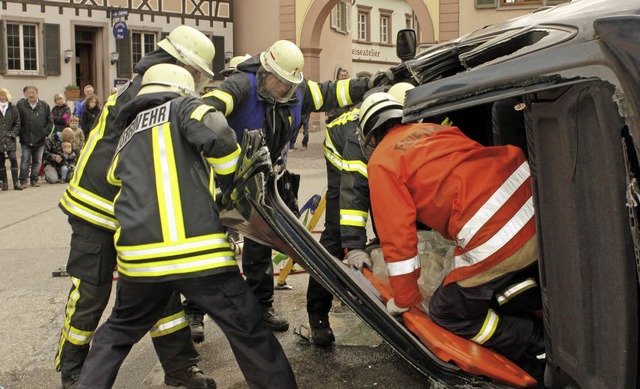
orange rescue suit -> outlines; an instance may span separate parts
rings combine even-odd
[[[406,307],[419,304],[422,300],[417,283],[420,272],[417,248],[416,221],[420,221],[448,239],[456,241],[453,268],[444,279],[444,285],[470,278],[484,272],[509,258],[535,235],[535,226],[530,173],[526,158],[519,148],[512,146],[486,147],[468,138],[457,127],[445,127],[427,123],[394,126],[376,148],[368,164],[372,208],[383,253],[390,275],[389,279],[397,306]]]

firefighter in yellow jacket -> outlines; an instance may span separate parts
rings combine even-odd
[[[193,79],[187,70],[176,65],[163,64],[153,66],[145,73],[138,96],[122,108],[117,119],[128,125],[120,139],[107,177],[111,184],[121,188],[114,201],[115,216],[119,226],[115,235],[119,276],[115,308],[108,320],[97,330],[80,378],[80,388],[109,387],[114,383],[119,367],[132,347],[159,319],[172,293],[180,292],[200,307],[215,320],[227,337],[242,371],[250,387],[279,388],[295,388],[296,383],[288,361],[279,343],[262,319],[257,299],[246,286],[226,237],[214,200],[216,183],[224,191],[229,188],[240,152],[233,130],[228,126],[223,115],[189,94],[195,93]]]
[[[214,75],[210,69],[215,53],[214,45],[208,37],[194,28],[187,26],[179,26],[171,31],[167,37],[158,43],[158,49],[144,56],[135,66],[136,76],[115,94],[109,96],[78,160],[73,177],[59,205],[68,218],[72,230],[69,256],[66,268],[72,282],[65,309],[65,315],[55,362],[56,370],[61,372],[62,389],[75,388],[94,333],[111,295],[113,272],[116,262],[116,253],[113,242],[117,223],[113,214],[113,200],[119,188],[108,183],[106,175],[124,126],[116,122],[117,114],[124,105],[134,98],[140,89],[143,76],[151,66],[164,63],[177,64],[186,68],[203,84]],[[200,356],[192,341],[187,318],[182,309],[179,294],[174,294],[159,325],[150,332],[157,355],[165,373],[165,383],[172,386],[184,385],[193,388],[215,388],[215,382],[211,377],[205,376],[197,366]]]

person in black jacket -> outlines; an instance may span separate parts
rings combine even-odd
[[[180,292],[189,298],[214,319],[229,341],[239,366],[250,388],[271,388],[288,389],[297,387],[292,370],[278,341],[263,321],[257,300],[246,286],[226,237],[215,202],[215,186],[209,183],[215,181],[225,194],[230,187],[241,151],[234,134],[222,114],[195,97],[193,79],[186,69],[172,64],[158,64],[145,73],[138,96],[123,107],[116,120],[128,126],[123,133],[107,175],[108,182],[121,189],[114,200],[114,212],[119,225],[115,237],[115,246],[118,253],[118,279],[115,307],[111,315],[96,333],[80,379],[80,388],[105,388],[113,385],[119,367],[133,345],[160,319],[167,301],[173,293]]]
[[[107,182],[107,171],[124,128],[115,121],[121,108],[137,95],[145,72],[155,64],[180,64],[205,83],[213,74],[210,69],[215,53],[214,45],[208,37],[192,27],[180,26],[171,31],[168,37],[158,43],[159,48],[143,57],[135,67],[136,76],[114,94],[109,96],[77,162],[73,176],[59,205],[68,218],[72,231],[69,256],[66,268],[73,282],[67,304],[73,306],[73,310],[66,310],[56,361],[56,370],[61,372],[63,388],[68,388],[76,383],[88,352],[92,336],[111,295],[113,270],[116,264],[116,254],[114,246],[114,235],[117,225],[113,211],[113,201],[119,188]],[[165,315],[155,330],[151,331],[153,343],[165,373],[165,383],[190,387],[215,388],[215,382],[211,377],[205,376],[197,366],[200,356],[193,343],[186,317],[181,306],[180,295],[176,294],[168,305]]]
[[[84,138],[87,139],[96,119],[99,115],[101,110],[100,105],[100,99],[95,95],[86,98],[82,111],[79,125],[82,130],[84,134]]]
[[[54,101],[55,105],[51,108],[53,122],[56,132],[61,133],[65,128],[69,126],[70,121],[71,117],[71,112],[65,98],[62,94],[54,94]]]
[[[0,88],[0,181],[2,181],[2,190],[7,192],[8,188],[7,172],[5,166],[5,156],[10,159],[12,179],[15,190],[23,190],[18,179],[18,165],[16,157],[16,144],[20,129],[20,116],[18,110],[11,102],[11,96],[6,88]]]
[[[19,178],[21,185],[25,186],[29,177],[32,187],[39,187],[38,176],[42,161],[45,139],[53,129],[53,122],[49,105],[45,101],[38,99],[38,89],[34,86],[26,86],[24,90],[26,98],[19,101],[16,105],[20,114],[20,118],[21,126],[19,135],[20,139],[21,151],[20,173]]]
[[[364,94],[371,88],[384,81],[387,76],[382,71],[370,78],[366,77],[318,83],[303,78],[304,57],[300,49],[290,41],[280,40],[260,54],[245,60],[237,65],[236,71],[224,81],[218,88],[203,96],[203,100],[225,114],[230,125],[236,132],[237,138],[241,139],[245,130],[264,129],[266,142],[274,166],[278,169],[283,169],[286,162],[286,155],[295,132],[300,127],[303,116],[312,112],[325,112],[335,108],[350,106],[361,101]],[[243,271],[250,287],[262,305],[265,321],[275,331],[286,331],[290,323],[283,317],[277,315],[273,307],[274,291],[272,248],[245,237],[242,258]],[[288,194],[281,193],[281,197],[297,198],[297,192]],[[311,323],[315,327],[325,323]],[[293,205],[289,208],[298,208]]]

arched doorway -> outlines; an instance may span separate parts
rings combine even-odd
[[[320,42],[323,26],[332,9],[341,0],[314,0],[304,18],[300,36],[300,47],[305,57],[305,72],[310,79],[318,80],[320,72],[320,55],[322,50],[320,46]],[[414,11],[420,23],[424,41],[430,42],[435,41],[435,35],[433,21],[429,12],[426,6],[422,0],[406,0]]]

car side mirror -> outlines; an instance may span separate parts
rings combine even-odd
[[[396,47],[396,53],[397,57],[403,61],[415,58],[417,47],[417,38],[415,30],[411,29],[403,29],[397,32]]]

